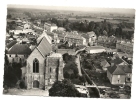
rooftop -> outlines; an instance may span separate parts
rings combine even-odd
[[[28,56],[31,52],[31,50],[27,44],[15,44],[15,46],[14,44],[8,52],[8,54],[28,54]]]
[[[79,33],[74,32],[66,32],[66,36],[65,37],[78,39],[82,39],[84,38],[80,35],[77,34]]]
[[[117,65],[117,67],[119,67],[126,73],[132,73],[132,69],[128,67],[130,66],[127,65]]]
[[[125,73],[121,68],[116,66],[111,66],[113,67],[109,67],[108,70],[111,74],[116,75],[125,75]]]
[[[8,44],[6,47],[9,49],[10,48],[18,42],[15,40],[14,40],[9,43]]]
[[[118,57],[117,57],[110,62],[113,63],[117,65],[122,63],[124,61]]]

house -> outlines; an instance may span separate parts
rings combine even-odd
[[[91,32],[86,33],[82,35],[86,40],[86,43],[89,44],[90,44],[90,46],[96,45],[96,40],[97,36],[96,36],[95,32],[91,31]]]
[[[111,83],[111,84],[118,85],[124,84],[131,85],[132,79],[132,69],[127,65],[115,65],[113,66],[108,68],[107,72],[107,76]]]
[[[54,31],[52,30],[57,30],[58,26],[57,28],[56,24],[52,24],[46,23],[44,25],[44,30],[46,30],[50,32]]]
[[[65,38],[64,36],[64,41],[67,41],[69,43],[69,47],[70,46],[75,43],[77,45],[86,45],[86,39],[80,35],[76,34],[72,32],[70,33],[66,33]]]
[[[111,84],[116,85],[123,85],[125,83],[126,77],[126,73],[119,67],[115,65],[110,67],[107,69],[107,76]]]
[[[19,63],[24,64],[25,63],[28,56],[30,55],[31,51],[31,50],[27,44],[17,44],[13,45],[8,51],[7,54],[9,61],[11,64],[15,62],[15,63]]]
[[[52,53],[52,47],[47,38],[44,36],[38,43],[37,45],[27,59],[27,64],[26,68],[25,81],[27,88],[28,89],[37,88],[44,89],[42,88],[48,89],[52,85],[55,80],[59,80],[63,79],[63,74],[62,76],[63,72],[62,71],[63,63],[61,54],[56,53]]]
[[[101,63],[102,68],[105,72],[106,71],[108,70],[106,69],[110,67],[110,64],[105,60],[104,59]]]
[[[132,79],[132,68],[131,68],[127,65],[116,65],[119,67],[126,73],[126,77],[125,82],[126,84],[131,85]]]

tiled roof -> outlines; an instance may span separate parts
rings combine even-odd
[[[108,70],[112,75],[125,75],[125,73],[121,68],[116,66],[111,66],[113,67],[109,67]]]
[[[117,65],[117,67],[119,67],[126,73],[132,73],[132,69],[128,67],[130,66],[127,65]]]
[[[110,62],[113,63],[117,65],[122,63],[123,61],[123,60],[117,57]]]
[[[8,54],[28,54],[28,56],[31,52],[31,49],[29,48],[27,44],[16,44],[12,46],[12,47],[8,52]]]
[[[51,42],[51,40],[45,31],[38,37],[37,41],[38,45],[39,43],[42,39],[44,36],[51,45],[52,40]]]
[[[9,49],[10,48],[18,42],[15,40],[14,40],[9,43],[8,44],[6,47]]]
[[[51,44],[49,42],[46,37],[43,37],[41,41],[39,43],[37,47],[37,48],[43,56],[45,56],[49,53],[51,52],[52,48]]]
[[[89,36],[90,37],[96,36],[95,32],[92,31],[87,33]]]

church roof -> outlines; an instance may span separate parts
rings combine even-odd
[[[51,44],[52,43],[51,39],[44,30],[43,34],[42,34],[38,37],[37,41],[38,45],[39,43],[42,39],[44,37],[46,37],[47,41]]]
[[[49,53],[51,52],[52,48],[51,44],[49,42],[45,36],[44,36],[39,43],[37,47],[37,48],[42,55],[45,56]]]

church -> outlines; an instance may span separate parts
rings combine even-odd
[[[52,49],[52,45],[51,40],[47,35],[44,31],[44,35],[38,39],[37,40],[37,44],[36,46],[31,53],[27,59],[26,71],[25,78],[25,84],[28,90],[29,89],[37,88],[44,89],[49,89],[55,81],[64,79],[63,78],[63,68],[64,64],[63,62],[62,55],[59,53],[53,52]]]

